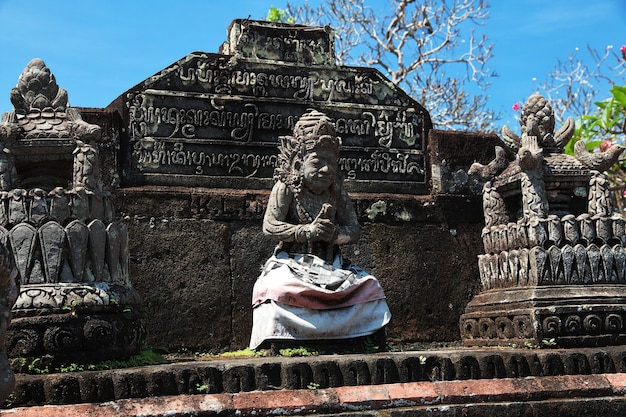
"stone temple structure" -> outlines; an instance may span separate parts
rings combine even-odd
[[[537,94],[530,97],[524,106],[520,122],[522,133],[521,138],[505,127],[503,131],[504,143],[495,149],[495,158],[486,165],[474,163],[468,172],[484,178],[483,203],[485,226],[482,233],[485,252],[478,259],[482,290],[468,305],[460,320],[462,340],[467,345],[528,344],[546,346],[590,346],[625,343],[626,339],[624,320],[626,316],[626,237],[624,229],[624,218],[613,211],[609,194],[609,180],[603,172],[613,165],[624,149],[617,145],[602,153],[590,153],[582,141],[576,143],[574,156],[564,154],[563,149],[573,135],[574,124],[571,118],[557,131],[552,108],[545,98]]]
[[[15,111],[3,114],[0,129],[2,148],[0,155],[0,250],[11,254],[19,274],[20,290],[13,308],[13,320],[7,334],[7,350],[10,357],[43,358],[53,362],[89,361],[121,357],[137,351],[144,337],[139,309],[139,297],[130,284],[128,266],[128,233],[125,225],[116,222],[111,194],[103,188],[97,146],[101,136],[101,127],[83,121],[78,111],[68,105],[68,93],[58,86],[53,75],[41,59],[33,59],[24,70],[10,96]]]

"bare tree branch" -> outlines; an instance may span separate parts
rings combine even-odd
[[[474,91],[486,91],[490,78],[496,76],[486,65],[492,56],[492,45],[486,36],[475,36],[474,32],[489,16],[487,0],[388,0],[385,7],[381,7],[380,3],[363,0],[324,0],[319,7],[313,8],[307,3],[301,6],[287,4],[287,11],[298,23],[312,25],[329,25],[337,31],[336,50],[338,63],[344,65],[363,65],[376,67],[395,84],[417,99],[429,110],[434,124],[439,128],[444,127],[465,130],[494,130],[494,124],[501,116],[486,107],[487,98],[484,94],[471,95],[467,92],[472,85]]]

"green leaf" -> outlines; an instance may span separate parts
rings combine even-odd
[[[613,95],[614,98],[624,107],[626,107],[626,86],[622,86],[614,85],[610,90]]]

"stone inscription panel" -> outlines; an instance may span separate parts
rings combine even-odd
[[[223,55],[192,54],[126,93],[126,121],[130,138],[130,164],[126,179],[130,183],[204,186],[208,177],[271,179],[277,159],[278,136],[290,135],[299,117],[311,107],[324,112],[335,120],[338,135],[342,138],[340,168],[353,190],[358,190],[361,182],[371,188],[372,181],[398,185],[397,190],[426,185],[424,150],[425,133],[430,120],[423,108],[396,89],[376,71],[347,68],[307,68],[242,61],[235,64]]]
[[[308,64],[334,64],[335,59],[334,52],[334,35],[329,27],[313,27],[294,25],[289,25],[287,30],[282,24],[244,20],[236,20],[229,26],[229,42],[223,48],[225,54],[233,55],[236,53],[245,58],[264,60],[275,60],[289,62],[298,62]]]

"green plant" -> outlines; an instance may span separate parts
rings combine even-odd
[[[308,350],[307,348],[303,347],[299,347],[295,348],[290,348],[280,349],[278,353],[282,356],[291,357],[304,357],[308,356],[317,355],[317,352]]]
[[[36,374],[46,374],[50,373],[50,370],[48,366],[41,366],[41,358],[35,358],[27,366],[29,373]]]
[[[221,357],[232,358],[255,357],[262,357],[267,355],[264,351],[258,351],[248,348],[237,350],[238,351],[225,352],[219,355]]]
[[[201,384],[197,383],[196,386],[196,391],[200,393],[208,393],[209,391],[209,386],[206,384]]]
[[[309,382],[311,383],[307,384],[307,389],[311,390],[315,390],[319,388],[320,386],[320,384],[313,382]]]
[[[542,345],[546,346],[547,347],[552,347],[557,345],[555,338],[552,338],[548,339],[542,339]]]
[[[576,120],[574,136],[565,147],[565,152],[574,156],[574,144],[580,140],[584,141],[587,147],[591,151],[599,148],[608,147],[617,143],[624,145],[624,134],[626,134],[626,86],[621,86],[615,85],[610,89],[611,97],[600,102],[596,102],[597,110],[590,114],[581,116]]]
[[[267,21],[274,22],[279,22],[294,23],[294,17],[288,16],[287,11],[277,8],[273,6],[270,6],[266,19]]]
[[[369,337],[367,337],[364,342],[364,347],[365,353],[375,353],[379,351],[380,347],[374,343],[374,341]]]

